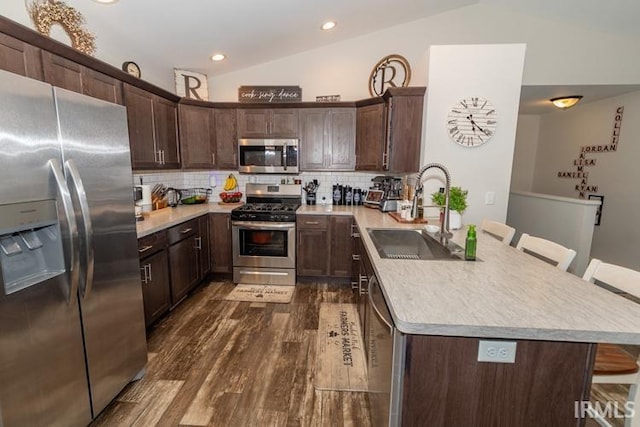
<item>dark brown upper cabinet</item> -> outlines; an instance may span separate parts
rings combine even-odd
[[[13,73],[39,80],[44,80],[42,66],[41,53],[40,49],[22,41],[5,34],[0,33],[0,68]]]
[[[395,173],[404,173],[415,172],[419,169],[422,134],[422,118],[425,87],[409,87],[405,88],[388,88],[381,98],[376,98],[359,101],[357,103],[356,169],[361,170],[384,171]]]
[[[215,148],[215,165],[217,169],[227,169],[238,170],[238,147],[237,124],[237,109],[215,109],[214,120]]]
[[[179,104],[180,141],[183,169],[213,169],[215,160],[214,118],[214,110],[211,108],[189,105]]]
[[[238,138],[298,138],[298,109],[294,108],[271,108],[267,109],[238,109]]]
[[[173,102],[131,85],[124,84],[124,99],[127,112],[133,169],[176,169],[180,167],[178,148],[177,104]]]
[[[300,110],[300,168],[304,171],[333,170],[342,170],[353,171],[355,167],[355,154],[356,112],[354,108],[306,108]]]
[[[196,105],[189,105],[180,103],[179,108],[181,157],[183,169],[237,169],[237,152],[236,109],[218,109]]]
[[[42,51],[42,62],[44,73],[44,80],[54,86],[59,87],[106,101],[118,104],[122,104],[122,83],[116,79],[49,52]]]
[[[356,148],[356,170],[379,171],[383,170],[383,156],[385,148],[385,104],[382,102],[357,108]]]
[[[395,173],[404,173],[417,172],[420,165],[420,153],[422,137],[422,124],[425,87],[408,87],[406,88],[390,88],[382,95],[386,105],[386,147],[383,156],[383,170]]]

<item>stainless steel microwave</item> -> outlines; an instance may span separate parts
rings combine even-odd
[[[274,173],[278,174],[299,173],[298,139],[239,139],[238,144],[239,173]]]

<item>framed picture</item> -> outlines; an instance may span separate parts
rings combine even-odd
[[[175,82],[176,88],[176,94],[179,96],[202,101],[208,101],[209,95],[207,79],[207,75],[186,70],[174,69]]]
[[[598,195],[590,194],[589,196],[588,194],[588,199],[593,200],[598,200],[602,203],[598,207],[596,212],[595,223],[596,226],[599,226],[601,222],[602,211],[604,202],[604,196],[602,195]]]

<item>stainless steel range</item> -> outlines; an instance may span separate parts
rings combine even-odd
[[[301,203],[301,185],[297,184],[254,184],[248,183],[246,187],[247,203],[232,210],[233,279],[235,283],[257,284],[295,285],[296,275],[296,211]]]

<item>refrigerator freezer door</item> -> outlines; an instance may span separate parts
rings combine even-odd
[[[80,248],[80,301],[94,417],[143,369],[147,361],[145,328],[139,267],[132,186],[132,177],[126,111],[123,107],[54,87],[65,172],[77,214]]]
[[[52,239],[61,239],[65,248],[64,259],[65,273],[33,284],[8,295],[0,274],[0,425],[5,427],[22,426],[87,426],[91,418],[79,309],[77,298],[69,298],[71,257],[69,251],[71,238],[66,237],[74,234],[63,210],[62,192],[58,190],[51,168],[52,161],[60,165],[62,161],[57,135],[55,112],[51,86],[0,70],[0,204],[7,205],[15,203],[52,200],[56,202],[57,218],[56,232],[52,233]],[[16,213],[30,219],[33,209],[20,209]],[[30,250],[25,243],[24,250]]]

